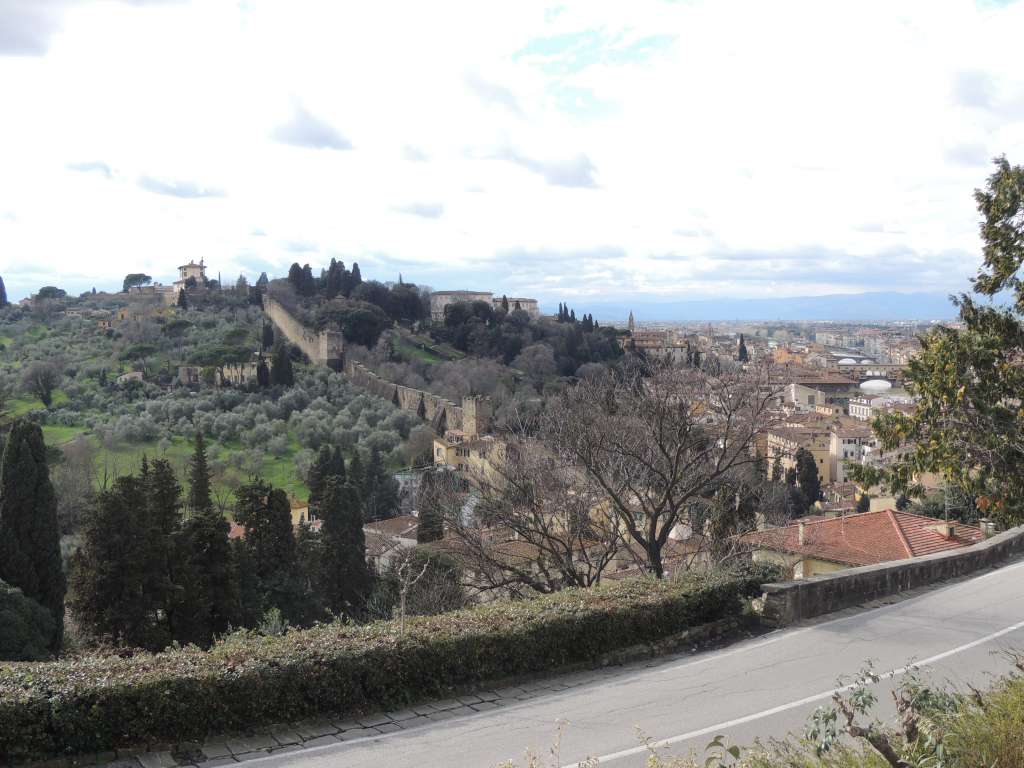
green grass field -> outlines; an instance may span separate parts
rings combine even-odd
[[[43,404],[38,398],[26,397],[11,398],[7,401],[6,408],[1,417],[7,419],[16,418],[34,410],[40,410],[44,408]],[[53,402],[51,407],[59,407],[69,401],[68,396],[61,390],[56,390],[53,395]]]
[[[47,425],[42,428],[47,445],[59,447],[84,434],[98,449],[95,461],[97,482],[101,486],[115,477],[135,472],[140,467],[143,456],[165,459],[171,464],[182,484],[186,485],[188,465],[194,450],[194,442],[175,436],[164,446],[160,441],[104,448],[96,436],[89,434],[86,427]],[[256,471],[262,478],[276,487],[284,489],[289,495],[305,500],[308,496],[308,488],[296,469],[294,457],[301,448],[294,438],[289,444],[287,452],[279,457],[267,454]],[[223,460],[228,468],[214,476],[214,493],[228,494],[249,479],[250,473],[245,469],[236,467],[231,460],[234,455],[240,454],[245,447],[238,441],[223,443],[207,441],[207,452],[209,461]]]

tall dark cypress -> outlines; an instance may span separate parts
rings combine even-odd
[[[448,487],[443,471],[428,470],[421,477],[416,499],[418,514],[417,542],[421,544],[439,540],[443,538],[444,528],[443,511],[444,495]]]
[[[0,579],[21,590],[25,596],[37,602],[49,611],[54,620],[54,635],[50,646],[53,651],[59,651],[63,638],[64,600],[66,585],[60,549],[57,503],[46,462],[46,450],[41,429],[37,424],[18,420],[8,434],[0,467]]]
[[[354,618],[361,615],[369,592],[370,580],[366,560],[362,513],[360,509],[358,492],[351,484],[333,476],[325,484],[323,502],[321,506],[322,531],[324,547],[322,560],[321,587],[330,609],[337,614],[344,614]]]
[[[194,451],[189,467],[189,487],[188,505],[192,512],[198,513],[213,511],[210,476],[204,438],[201,430],[197,428]]]
[[[321,501],[324,482],[331,476],[331,466],[333,462],[333,454],[330,445],[324,444],[320,448],[314,461],[310,468],[307,480],[307,485],[309,489],[309,504],[315,508]]]
[[[279,338],[273,349],[272,362],[270,373],[270,380],[272,385],[277,386],[292,386],[294,383],[294,373],[291,359],[286,346]]]
[[[2,277],[0,277],[0,308],[6,307],[9,302],[7,297],[6,290]]]

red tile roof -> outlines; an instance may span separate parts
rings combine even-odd
[[[799,522],[788,526],[745,534],[740,539],[755,547],[797,554],[850,566],[868,565],[952,550],[980,541],[984,538],[979,528],[953,522],[953,536],[947,539],[933,527],[943,524],[941,520],[893,510],[883,510],[826,519],[817,518],[804,521],[804,543],[799,542]]]
[[[245,527],[233,521],[229,521],[228,539],[231,540],[244,538],[246,531]]]

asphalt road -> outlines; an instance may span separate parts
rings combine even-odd
[[[894,673],[879,684],[880,698],[887,711],[888,688],[902,677],[911,662],[933,680],[981,684],[1010,668],[998,650],[1024,647],[1024,563],[1016,563],[978,577],[938,588],[898,603],[776,633],[716,651],[681,658],[648,668],[640,664],[626,672],[508,707],[374,738],[252,760],[267,768],[491,768],[509,760],[522,767],[528,749],[542,758],[545,768],[571,766],[588,757],[598,757],[602,766],[641,768],[648,758],[642,737],[670,754],[703,753],[705,745],[719,733],[738,745],[800,731],[815,708],[828,702],[840,675],[853,675],[871,658],[877,671]],[[551,754],[560,730],[558,755]]]

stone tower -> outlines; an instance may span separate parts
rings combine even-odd
[[[462,398],[463,424],[463,431],[466,438],[471,438],[485,435],[490,432],[493,409],[490,398],[481,396],[467,396]]]
[[[628,329],[632,334],[635,330],[635,320],[632,311],[630,311],[628,321]]]

